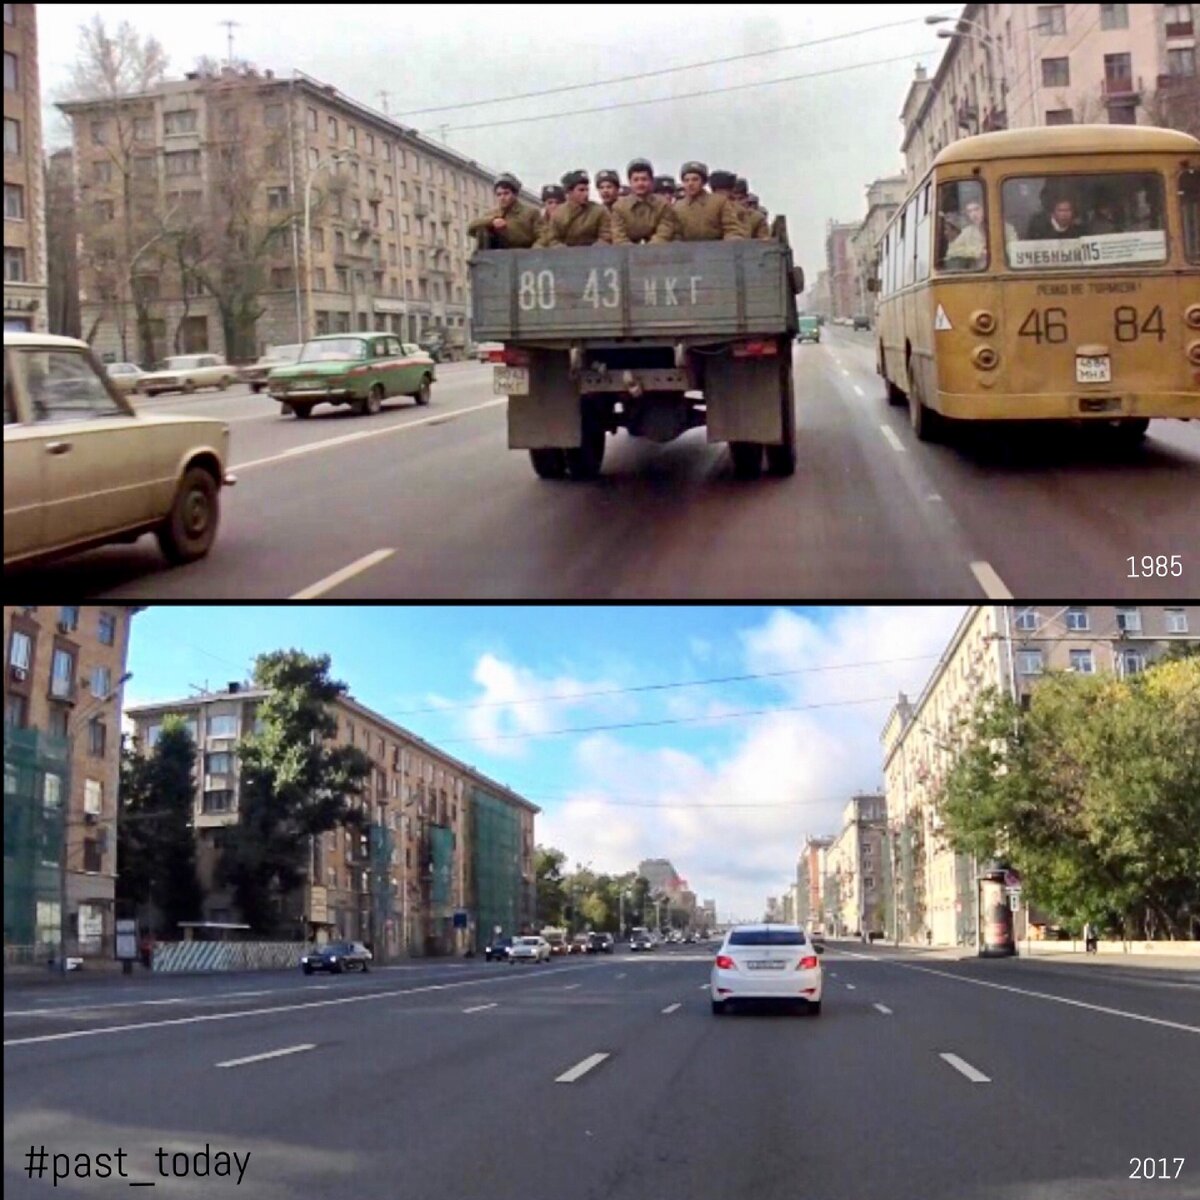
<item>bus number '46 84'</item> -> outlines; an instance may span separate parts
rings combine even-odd
[[[1152,337],[1160,343],[1165,339],[1164,319],[1161,306],[1155,305],[1142,321],[1137,309],[1132,306],[1122,305],[1113,311],[1113,336],[1116,341],[1124,343],[1137,341],[1141,336]],[[1030,309],[1019,329],[1019,336],[1033,338],[1038,345],[1045,341],[1051,344],[1058,344],[1068,340],[1067,311],[1060,307],[1051,307],[1044,310]]]

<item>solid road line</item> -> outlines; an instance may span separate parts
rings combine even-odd
[[[374,551],[295,594],[291,600],[306,600],[318,597],[351,578],[368,570],[395,554],[395,549],[388,548]]]
[[[979,561],[970,563],[971,570],[988,598],[994,600],[1012,600],[1013,596],[990,564],[985,561]]]
[[[942,1053],[938,1056],[961,1073],[972,1082],[991,1082],[990,1078],[983,1074],[957,1055],[950,1053]]]
[[[596,1053],[583,1060],[555,1079],[555,1082],[564,1083],[573,1083],[609,1057],[609,1053]]]
[[[312,1050],[316,1048],[316,1044],[302,1044],[295,1046],[238,1059],[219,1062],[214,1065],[220,1068],[229,1068],[263,1061]]]

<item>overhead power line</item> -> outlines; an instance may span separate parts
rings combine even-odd
[[[487,99],[461,102],[407,111],[394,116],[407,117],[450,111],[463,108],[478,107],[576,91],[600,88],[692,70],[809,48],[905,25],[923,24],[923,17],[895,21],[807,41],[712,59],[572,85],[565,85],[534,91]]]
[[[447,127],[450,131],[467,131],[493,128],[540,121],[559,120],[565,117],[612,111],[631,107],[662,104],[681,100],[705,97],[758,87],[763,87],[833,75],[880,65],[928,57],[942,53],[939,48],[919,50],[887,58],[817,71],[715,88],[707,88],[696,92],[624,102],[582,109],[557,111],[534,116]],[[432,130],[421,130],[423,135],[432,136]]]

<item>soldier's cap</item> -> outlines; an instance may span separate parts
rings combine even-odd
[[[709,185],[711,189],[718,190],[732,190],[735,186],[737,177],[734,172],[723,170],[714,170],[709,177]]]
[[[541,191],[541,198],[543,202],[553,199],[564,203],[566,198],[564,189],[560,185],[548,184],[543,187]]]
[[[750,204],[754,205],[758,205],[759,201],[759,197],[755,194],[751,193],[747,193],[747,199]]]
[[[674,193],[677,185],[673,177],[668,175],[662,175],[654,177],[654,191]]]
[[[605,182],[611,182],[620,185],[620,177],[617,171],[612,169],[604,169],[597,172],[594,182],[598,185]]]
[[[520,180],[510,173],[503,173],[496,178],[493,189],[494,191],[502,187],[510,189],[515,193],[519,194],[522,186]]]
[[[748,181],[743,177],[737,177],[733,190],[734,195],[743,197],[748,196],[749,192],[748,185]]]
[[[642,158],[635,158],[628,163],[626,170],[626,175],[629,179],[635,171],[640,171],[648,173],[653,177],[654,174],[652,165],[649,160]]]
[[[706,182],[709,176],[708,167],[702,162],[692,160],[684,163],[681,168],[680,173],[681,179],[690,173],[698,173]]]
[[[589,183],[589,176],[586,170],[580,169],[566,172],[561,178],[562,185],[565,189],[569,190],[580,184],[585,184]]]

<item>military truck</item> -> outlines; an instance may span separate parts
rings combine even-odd
[[[476,250],[470,262],[474,338],[503,345],[492,353],[495,393],[508,396],[508,446],[528,450],[536,475],[548,479],[594,480],[601,472],[607,435],[621,429],[663,444],[693,428],[705,426],[709,443],[728,442],[736,475],[745,480],[759,477],[765,464],[771,475],[787,476],[795,470],[795,424],[791,345],[798,326],[795,295],[803,289],[803,272],[793,264],[784,217],[773,221],[774,240],[719,241],[510,250]]]

